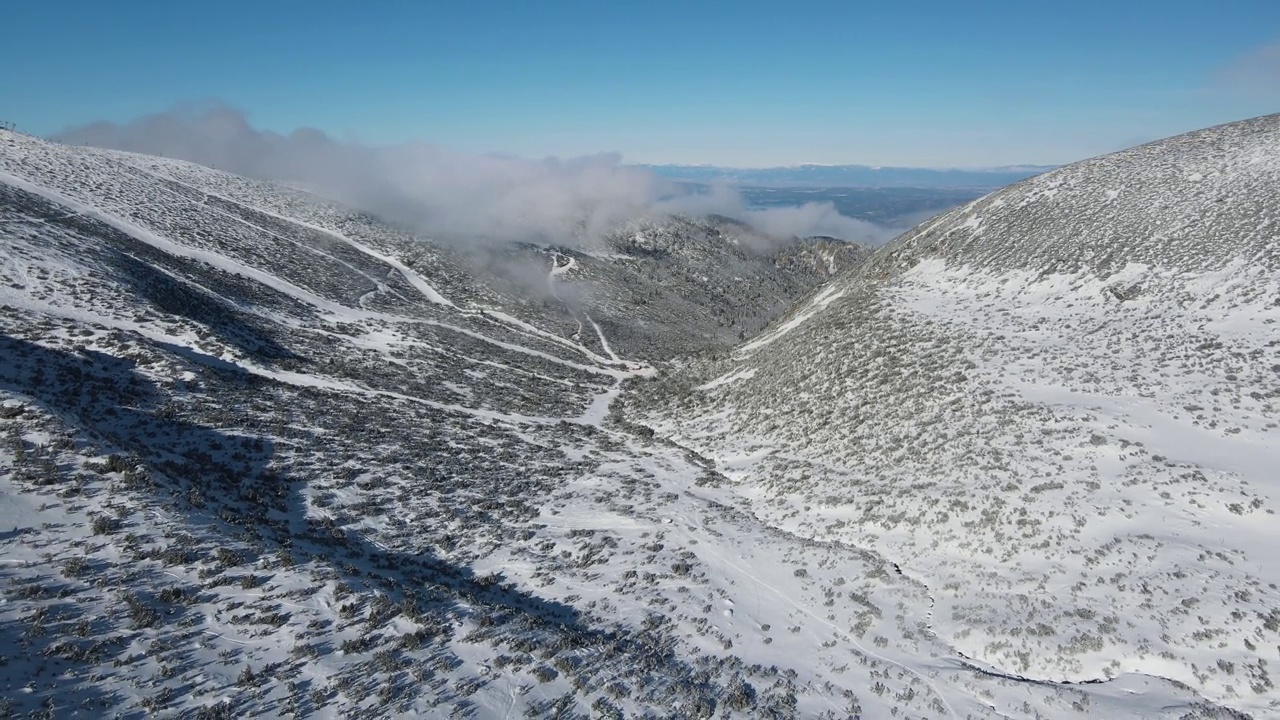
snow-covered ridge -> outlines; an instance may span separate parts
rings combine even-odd
[[[929,598],[914,610],[926,632],[948,646],[947,656],[997,674],[1058,683],[1164,677],[1219,705],[1264,718],[1280,712],[1273,671],[1280,645],[1280,522],[1280,483],[1280,215],[1280,115],[1209,129],[1048,172],[926,222],[837,279],[727,359],[699,366],[628,401],[658,435],[689,446],[713,461],[754,513],[776,526],[814,540],[863,547],[895,563]],[[674,414],[663,410],[672,397],[697,386]],[[1071,715],[1062,707],[1037,709],[1050,717]]]
[[[881,268],[911,262],[914,258],[932,256],[991,269],[1021,268],[1047,272],[1089,271],[1107,274],[1134,262],[1187,271],[1211,270],[1240,259],[1275,269],[1280,262],[1274,240],[1280,229],[1280,207],[1273,190],[1280,181],[1280,114],[1198,131],[1053,170],[991,194],[920,225],[897,240],[878,259]]]
[[[568,247],[508,247],[477,258],[296,191],[170,160],[49,144],[0,132],[0,542],[5,709],[17,712],[399,716],[806,717],[1226,717],[1232,708],[1271,715],[1275,603],[1270,480],[1258,469],[1274,461],[1275,269],[1239,258],[1168,266],[1120,254],[1106,267],[1027,267],[984,261],[989,239],[965,243],[963,254],[892,248],[866,263],[821,241],[751,253],[745,231],[713,221],[678,217],[591,254]],[[988,232],[998,209],[937,220],[944,238]],[[703,352],[663,378],[647,365],[684,349]],[[990,257],[1017,257],[1016,234],[1007,234]]]
[[[858,548],[829,546],[818,563],[803,540],[743,514],[705,461],[626,422],[612,401],[653,372],[637,348],[665,358],[678,348],[706,349],[760,326],[842,262],[819,243],[772,255],[735,250],[715,223],[675,218],[664,230],[674,250],[658,260],[619,251],[592,255],[569,248],[510,247],[476,258],[301,193],[176,161],[62,146],[0,133],[0,650],[2,712],[68,714],[458,716],[840,716],[852,712],[957,716],[975,707],[977,687],[1008,708],[1026,694],[966,670],[970,690],[941,685],[909,653],[931,654],[932,641],[917,636],[910,651],[875,640],[900,632],[890,609],[918,594]],[[526,274],[486,272],[509,261]],[[837,587],[860,601],[827,602]]]

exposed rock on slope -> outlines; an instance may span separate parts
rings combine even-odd
[[[1280,115],[1200,131],[1063,168],[1006,188],[919,226],[816,293],[725,361],[695,367],[679,378],[654,380],[632,403],[631,416],[712,459],[759,517],[801,535],[874,549],[926,588],[933,605],[919,623],[976,664],[1008,675],[1074,682],[1138,673],[1175,679],[1218,702],[1259,715],[1280,713],[1274,671],[1280,640],[1280,525],[1273,516],[1280,505],[1280,140]]]

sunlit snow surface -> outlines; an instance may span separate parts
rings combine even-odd
[[[1128,254],[1113,238],[1089,250],[1107,263],[1071,266],[1079,233],[1029,249],[1004,238],[1002,213],[1094,192],[1127,218],[1153,202],[1140,168],[1097,185],[1070,167],[955,212],[824,287],[738,351],[678,369],[635,360],[617,305],[570,304],[567,285],[582,275],[607,287],[611,264],[680,249],[678,235],[644,227],[627,253],[533,253],[546,302],[527,302],[478,275],[451,251],[298,193],[174,161],[60,146],[0,132],[0,652],[7,709],[93,716],[217,708],[230,715],[627,716],[682,717],[1196,717],[1236,708],[1267,716],[1274,695],[1264,660],[1279,660],[1269,469],[1276,466],[1273,199],[1253,179],[1274,179],[1274,133],[1268,124],[1254,141],[1189,142],[1168,175],[1202,174],[1197,192],[1242,173],[1237,154],[1260,158],[1224,204],[1261,230],[1194,261],[1161,263],[1160,244]],[[776,299],[778,276],[749,269],[747,295]],[[1184,194],[1172,186],[1159,195],[1191,224]],[[1200,156],[1224,146],[1218,175]]]
[[[948,213],[893,242],[859,270],[838,279],[729,360],[690,369],[696,399],[670,414],[658,403],[640,403],[646,425],[710,458],[756,517],[800,536],[863,548],[895,563],[926,599],[904,614],[960,664],[1049,683],[1166,678],[1216,703],[1261,717],[1280,713],[1272,672],[1280,656],[1280,412],[1280,118],[1270,117],[1195,133],[1045,174]]]
[[[616,306],[561,301],[582,275],[601,285],[653,267],[633,256],[527,251],[522,258],[561,305],[496,286],[447,246],[427,242],[299,193],[174,161],[49,144],[5,133],[0,138],[0,518],[3,710],[91,716],[207,710],[216,714],[543,716],[564,712],[685,717],[709,712],[807,714],[860,702],[870,669],[849,672],[847,682],[818,689],[810,663],[771,658],[772,639],[801,659],[825,632],[800,628],[799,611],[763,599],[734,615],[734,596],[754,590],[743,576],[721,574],[727,566],[788,577],[784,593],[818,591],[790,574],[803,557],[795,540],[756,543],[766,528],[701,494],[708,471],[682,449],[655,442],[608,414],[624,380],[655,372],[618,345]],[[765,259],[757,270],[741,257],[733,272],[774,283],[746,288],[760,299],[798,287]],[[647,227],[667,255],[700,248],[680,234],[712,226]],[[818,249],[811,265],[833,268],[832,249]],[[676,306],[654,297],[651,316]],[[604,286],[592,298],[625,297]],[[921,689],[917,705],[941,702]],[[866,707],[889,707],[871,695]]]

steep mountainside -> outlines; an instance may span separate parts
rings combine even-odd
[[[816,241],[781,242],[765,239],[747,227],[725,219],[700,220],[678,217],[652,221],[615,233],[600,243],[551,247],[506,243],[479,243],[466,239],[435,242],[300,191],[212,170],[186,162],[122,152],[58,145],[6,132],[0,169],[108,212],[128,208],[128,218],[153,224],[164,236],[225,252],[228,258],[306,287],[322,278],[334,279],[351,269],[342,264],[356,246],[391,264],[383,272],[403,267],[434,282],[433,299],[449,298],[445,308],[499,307],[528,322],[600,352],[602,348],[585,315],[617,333],[615,350],[655,359],[738,341],[741,334],[753,334],[807,291],[862,256],[862,247],[847,244],[832,253],[832,262],[793,264],[789,260]],[[404,293],[402,273],[392,271],[390,280],[360,275],[340,280],[349,286],[327,299],[365,304],[374,309],[402,309],[419,303],[417,293]],[[573,260],[573,268],[548,277],[548,270]],[[650,246],[645,238],[662,238],[662,246]]]
[[[901,248],[870,258],[826,239],[772,246],[746,228],[716,218],[636,222],[591,248],[433,243],[300,192],[165,159],[52,144],[0,131],[0,715],[607,717],[1221,717],[1271,701],[1265,656],[1277,644],[1267,529],[1270,395],[1257,374],[1276,362],[1261,324],[1275,312],[1270,269],[1195,270],[1195,275],[1129,267],[1092,293],[1087,277],[911,264]],[[844,273],[762,335],[752,333],[789,301],[836,273]],[[999,372],[1063,378],[1031,398]],[[1058,586],[1073,550],[1089,551],[1086,578]],[[683,407],[668,404],[652,382],[687,391]],[[1160,413],[1173,399],[1188,406],[1173,420]],[[638,387],[632,410],[618,400],[630,382]]]
[[[713,307],[753,303],[776,308],[839,267],[836,252],[798,270],[765,254],[732,253],[745,282],[727,282],[709,268],[721,246],[748,231],[678,219],[657,227],[678,241],[659,262],[598,252],[516,246],[467,250],[433,244],[297,192],[180,162],[58,145],[4,132],[0,137],[0,484],[4,712],[103,713],[200,708],[211,714],[345,711],[354,714],[453,712],[486,716],[574,708],[703,707],[735,697],[745,710],[796,703],[792,678],[732,655],[728,636],[693,617],[659,612],[690,596],[708,604],[720,585],[696,579],[697,559],[682,540],[666,540],[659,507],[697,517],[721,511],[699,499],[663,499],[704,474],[681,453],[604,427],[609,405],[624,378],[653,371],[618,354],[643,346],[650,357],[729,343],[731,323],[695,318],[685,297],[655,297],[617,340],[627,297],[658,281]],[[709,277],[670,280],[683,270],[675,256],[698,253]]]
[[[694,366],[678,377],[644,381],[638,397],[626,395],[630,417],[709,458],[756,517],[814,541],[866,548],[893,562],[929,599],[910,622],[953,649],[962,664],[1004,676],[1061,683],[1148,676],[1173,679],[1214,701],[1262,717],[1280,712],[1273,671],[1280,658],[1280,504],[1280,115],[1200,131],[1066,167],[1011,186],[921,225],[813,295],[726,360]]]
[[[622,324],[605,302],[651,276],[675,291],[629,313],[662,321],[628,333],[652,355],[714,346],[720,322],[690,316],[688,263],[712,278],[717,246],[747,281],[697,296],[708,304],[757,302],[775,292],[795,294],[841,265],[841,253],[821,241],[753,257],[732,247],[752,239],[743,228],[679,219],[618,236],[618,251],[509,247],[476,253],[427,242],[297,192],[163,159],[61,146],[0,133],[0,593],[3,714],[299,714],[504,716],[509,714],[810,715],[862,707],[887,713],[891,700],[865,691],[883,673],[882,692],[910,693],[906,707],[945,707],[919,674],[890,678],[892,663],[828,642],[796,613],[816,614],[826,573],[792,579],[803,545],[714,499],[701,459],[624,426],[607,412],[623,378],[653,372],[625,354],[604,328]],[[829,548],[833,569],[885,604],[905,590],[856,548]],[[660,236],[662,257],[613,257]],[[774,650],[804,661],[779,663]]]

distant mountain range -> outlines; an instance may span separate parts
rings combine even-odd
[[[702,165],[640,165],[663,177],[694,182],[729,182],[742,185],[841,187],[930,187],[995,189],[1050,170],[1057,166],[1027,165],[969,169],[944,169],[893,167],[878,167],[862,165],[806,165],[764,168],[736,168]]]

